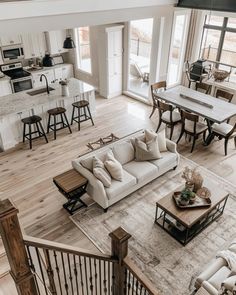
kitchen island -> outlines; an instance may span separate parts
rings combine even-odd
[[[70,78],[68,84],[69,92],[69,96],[61,96],[61,85],[58,83],[49,84],[55,90],[51,90],[49,95],[47,92],[35,95],[30,95],[29,93],[41,88],[32,89],[0,97],[0,149],[3,151],[13,147],[18,143],[22,141],[23,125],[20,119],[33,115],[39,115],[42,119],[43,126],[46,130],[48,115],[47,110],[57,107],[63,107],[67,110],[66,114],[70,122],[72,110],[72,103],[80,99],[85,99],[89,101],[91,113],[95,115],[95,89],[93,86],[74,78]],[[45,87],[44,80],[41,87]]]

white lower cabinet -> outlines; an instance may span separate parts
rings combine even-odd
[[[54,69],[55,79],[56,82],[59,81],[63,80],[68,79],[74,76],[73,71],[73,65],[71,64],[66,64],[59,67],[58,67]]]
[[[53,69],[49,69],[49,70],[37,72],[38,73],[32,73],[33,87],[33,88],[37,88],[42,87],[46,85],[46,82],[44,78],[42,78],[42,82],[40,82],[40,78],[43,73],[47,78],[49,84],[54,83],[55,81],[54,71]]]
[[[1,80],[0,78],[0,96],[9,95],[7,94],[12,94],[12,90],[10,82],[11,81],[7,79]]]

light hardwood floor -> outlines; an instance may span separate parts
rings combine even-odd
[[[49,143],[45,145],[44,140],[36,140],[33,144],[33,149],[30,151],[27,144],[19,144],[16,148],[0,154],[0,199],[9,198],[15,203],[19,210],[19,214],[20,222],[26,233],[32,236],[60,242],[90,250],[98,251],[94,246],[86,237],[70,220],[68,214],[61,206],[66,200],[58,191],[52,181],[53,177],[71,168],[71,160],[88,150],[86,146],[88,142],[109,134],[112,132],[116,135],[120,137],[127,135],[135,131],[145,128],[156,128],[158,117],[157,110],[150,121],[149,116],[151,111],[151,107],[142,103],[124,96],[108,100],[97,98],[97,111],[95,119],[94,117],[95,127],[89,121],[82,123],[81,131],[78,132],[76,124],[73,125],[73,133],[69,135],[66,129],[60,131],[56,141],[53,140],[51,134]],[[210,147],[203,147],[201,140],[197,142],[194,152],[190,155],[190,144],[183,139],[178,148],[181,154],[206,167],[231,182],[235,183],[236,175],[236,151],[234,147],[233,141],[229,142],[228,157],[224,157],[223,142],[214,142]],[[178,126],[175,130],[173,139],[176,140],[180,134]]]

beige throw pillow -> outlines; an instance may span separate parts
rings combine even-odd
[[[105,187],[110,187],[111,185],[111,177],[108,172],[105,168],[104,163],[99,159],[95,156],[93,158],[93,172],[94,176],[102,182]]]
[[[108,152],[110,153],[107,153],[106,159],[104,163],[105,167],[108,171],[113,179],[120,181],[124,180],[123,179],[123,170],[122,166],[114,157],[113,153],[112,152]]]
[[[149,130],[145,130],[145,134],[146,142],[147,142],[157,137],[157,139],[160,153],[161,152],[165,152],[167,151],[166,140],[166,132],[164,128],[163,130],[157,133],[153,132],[155,131]]]
[[[135,139],[135,152],[136,160],[139,161],[143,161],[160,159],[161,157],[157,141],[157,137],[155,138],[154,138],[148,142],[143,142],[138,139]]]

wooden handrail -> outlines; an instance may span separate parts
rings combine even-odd
[[[97,259],[101,259],[107,261],[116,263],[117,261],[118,263],[118,259],[116,259],[110,255],[102,254],[104,253],[98,254],[96,254],[88,250],[85,250],[78,247],[75,247],[55,242],[29,236],[25,235],[23,235],[23,240],[25,245],[28,246],[32,246],[32,247],[45,249],[57,251],[65,253],[72,254],[80,256],[84,256]]]
[[[151,295],[160,295],[156,288],[153,285],[153,284],[141,271],[132,261],[127,255],[123,260],[123,263],[125,266],[132,274],[142,285],[149,293]]]

